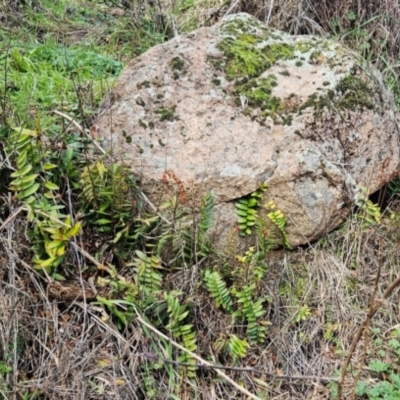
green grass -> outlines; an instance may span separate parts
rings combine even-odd
[[[55,132],[60,128],[58,119],[50,114],[52,110],[66,111],[72,116],[87,117],[94,113],[100,101],[128,61],[164,39],[163,33],[156,32],[150,21],[143,21],[143,26],[135,27],[129,14],[125,17],[113,17],[101,1],[87,3],[76,1],[53,1],[43,0],[40,12],[27,9],[24,26],[20,26],[17,16],[10,16],[11,21],[8,27],[0,27],[1,49],[0,64],[0,93],[5,94],[11,124],[21,126]]]

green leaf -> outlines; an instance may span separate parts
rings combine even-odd
[[[15,185],[18,184],[17,181],[22,183],[23,184],[30,182],[34,180],[38,177],[38,174],[32,174],[30,175],[24,176],[24,177],[13,180],[12,183],[13,184]]]
[[[44,260],[37,258],[33,258],[33,263],[36,264],[35,269],[45,269],[50,266],[54,264],[55,258],[51,257],[46,260]]]
[[[140,260],[141,259],[143,261],[147,262],[148,260],[148,258],[146,254],[139,250],[136,250],[136,253]]]
[[[82,222],[78,221],[80,222],[75,223],[73,227],[68,231],[68,236],[71,237],[76,236],[79,232],[81,228]]]
[[[237,202],[235,203],[235,207],[239,209],[240,210],[242,210],[247,211],[249,207],[248,206],[247,202],[246,200],[246,204],[241,204],[243,203]]]
[[[21,192],[18,194],[18,198],[23,199],[32,195],[37,192],[37,191],[40,187],[40,184],[38,183],[33,184],[30,188],[25,191]]]
[[[112,223],[112,221],[108,219],[104,219],[104,218],[102,219],[98,219],[94,222],[98,225],[107,225]]]
[[[15,172],[10,175],[12,178],[16,178],[24,176],[29,172],[32,170],[33,167],[30,163],[23,168]]]
[[[258,205],[258,201],[256,199],[252,198],[248,200],[248,206],[251,207],[256,207]]]
[[[53,183],[54,182],[47,181],[44,186],[48,189],[51,190],[59,190],[59,186]]]
[[[250,211],[250,209],[248,210],[244,210],[239,209],[235,211],[237,212],[235,213],[239,216],[247,217],[246,216],[248,215],[248,211]]]
[[[64,281],[67,279],[62,275],[57,273],[53,273],[52,276],[55,280],[60,281]]]
[[[44,170],[46,171],[59,167],[55,164],[49,163],[45,163],[43,166]]]
[[[384,372],[388,370],[389,366],[389,364],[383,362],[375,359],[376,360],[371,360],[368,366],[371,371],[378,372]]]

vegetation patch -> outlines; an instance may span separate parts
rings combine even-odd
[[[185,75],[187,72],[187,70],[185,66],[185,61],[180,57],[175,57],[169,62],[170,66],[173,71],[173,77],[175,80],[179,79],[180,75],[181,74]]]
[[[312,107],[316,110],[316,114],[319,115],[324,108],[340,110],[344,111],[347,110],[354,110],[358,107],[363,107],[374,110],[375,106],[372,99],[372,92],[369,86],[360,78],[350,75],[348,75],[339,81],[335,88],[336,89],[328,90],[328,94],[320,95],[316,93],[310,96],[306,102],[302,104],[299,108],[300,111],[308,107]]]
[[[155,113],[159,115],[160,122],[161,121],[170,121],[179,120],[179,117],[175,114],[176,106],[175,104],[173,107],[169,108],[159,108],[154,111]]]

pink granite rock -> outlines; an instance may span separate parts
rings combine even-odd
[[[290,243],[296,245],[316,240],[339,225],[351,210],[359,185],[373,193],[391,179],[399,164],[399,128],[395,103],[379,72],[355,53],[330,39],[311,36],[293,36],[268,28],[247,14],[239,14],[228,17],[215,26],[201,29],[153,48],[131,62],[121,74],[108,100],[104,104],[96,122],[104,147],[111,148],[116,158],[132,167],[144,192],[157,204],[176,193],[182,203],[198,206],[203,195],[211,191],[215,204],[216,232],[221,239],[236,226],[234,200],[254,192],[263,181],[269,185],[264,197],[265,201],[274,200],[277,206],[287,217],[286,229]]]

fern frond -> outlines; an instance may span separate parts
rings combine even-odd
[[[175,294],[171,293],[165,293],[164,297],[168,306],[167,311],[169,319],[169,323],[165,328],[169,329],[173,337],[177,340],[189,351],[194,352],[197,350],[197,338],[196,333],[193,328],[194,328],[193,324],[184,324],[183,322],[189,314],[186,303],[182,306],[176,296],[180,293]],[[178,360],[181,362],[189,364],[195,364],[196,360],[184,351],[180,353]],[[190,367],[185,367],[189,377],[195,377],[195,367],[188,366]]]
[[[213,199],[210,193],[208,193],[203,197],[202,202],[202,206],[199,225],[200,233],[200,235],[204,235],[213,225],[213,216],[212,216],[214,204]]]
[[[290,249],[291,247],[285,229],[286,222],[286,218],[282,211],[280,210],[275,210],[268,213],[267,216],[271,221],[278,229],[281,234],[283,243],[284,246]]]
[[[210,250],[210,240],[206,234],[209,229],[213,226],[213,199],[210,193],[207,193],[202,200],[202,207],[200,215],[199,227],[198,236],[198,245],[200,252],[200,256],[206,257]]]
[[[206,283],[206,286],[210,294],[214,299],[218,308],[221,306],[228,312],[233,312],[232,301],[231,296],[227,287],[221,276],[217,271],[212,272],[206,269],[204,278]]]
[[[131,264],[136,267],[137,273],[137,282],[138,291],[141,295],[141,301],[143,306],[152,305],[155,301],[162,289],[162,280],[163,278],[160,272],[158,271],[161,267],[161,261],[158,257],[154,256],[149,257],[144,253],[138,250],[136,252],[137,256]]]
[[[253,295],[256,288],[255,283],[244,287],[239,290],[237,288],[231,289],[237,299],[238,309],[232,314],[235,320],[239,319],[247,321],[247,334],[251,343],[255,343],[264,341],[264,335],[265,331],[260,324],[260,318],[266,313],[263,307],[264,299],[262,298],[255,302],[253,300]]]
[[[234,359],[237,360],[238,358],[242,358],[246,356],[249,345],[246,340],[238,338],[236,335],[232,334],[228,340],[227,344],[231,354]]]

